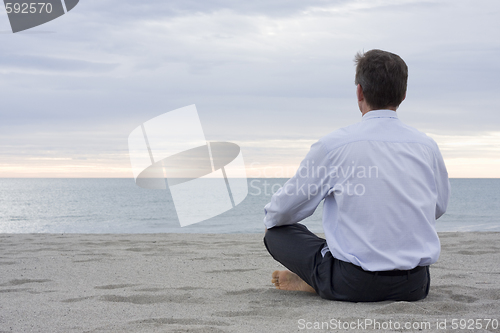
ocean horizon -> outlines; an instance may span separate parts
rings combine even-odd
[[[248,178],[249,193],[243,202],[227,212],[199,223],[181,228],[169,190],[158,190],[144,189],[136,186],[133,178],[0,178],[0,233],[193,233],[263,233],[264,207],[270,200],[273,193],[279,189],[288,179],[284,178]],[[437,232],[500,232],[500,179],[496,178],[450,178],[452,193],[447,213],[436,222]],[[321,220],[322,203],[313,215],[302,221],[311,231],[319,233],[323,232]]]

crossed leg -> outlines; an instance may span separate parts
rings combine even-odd
[[[272,281],[278,290],[295,290],[316,293],[315,288],[308,277],[312,277],[317,264],[322,261],[321,249],[326,245],[326,241],[312,233],[302,224],[296,223],[296,224],[277,227],[267,230],[264,238],[264,242],[269,253],[278,261],[285,266],[289,270],[275,271],[272,274]]]

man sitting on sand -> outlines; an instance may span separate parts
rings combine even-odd
[[[406,64],[398,55],[379,50],[372,50],[355,56],[356,72],[357,98],[362,117],[361,122],[335,131],[322,138],[313,145],[294,176],[273,196],[270,203],[266,205],[264,222],[266,227],[264,242],[269,253],[289,270],[272,272],[272,281],[278,289],[309,291],[327,299],[360,302],[391,300],[404,301],[417,301],[428,296],[430,281],[429,266],[438,260],[440,245],[434,222],[446,212],[450,189],[447,171],[437,144],[430,137],[399,121],[396,111],[406,95],[408,71]],[[318,237],[298,222],[311,215],[323,199],[323,227],[326,240]]]

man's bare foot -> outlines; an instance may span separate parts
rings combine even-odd
[[[272,283],[274,283],[277,289],[284,290],[289,290],[304,291],[312,293],[316,293],[314,289],[303,280],[299,276],[292,272],[287,270],[281,271],[276,270],[272,274]]]

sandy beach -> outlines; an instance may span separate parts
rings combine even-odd
[[[439,261],[431,267],[431,290],[427,299],[414,303],[400,302],[354,303],[328,301],[309,293],[276,290],[270,281],[272,271],[283,268],[267,254],[259,234],[52,234],[0,234],[0,332],[336,332],[388,331],[403,332],[417,331],[434,332],[500,332],[500,233],[441,233],[442,251]]]

